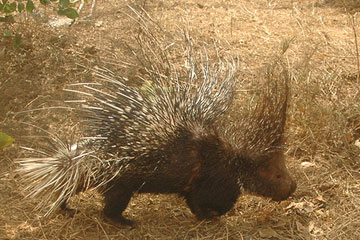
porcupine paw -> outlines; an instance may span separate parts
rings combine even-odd
[[[213,209],[206,208],[202,208],[201,211],[199,208],[197,212],[193,212],[198,220],[208,220],[213,219],[220,216],[221,214],[217,211]]]
[[[219,212],[218,212],[215,210],[203,207],[201,207],[195,204],[190,204],[188,203],[189,206],[191,211],[196,217],[199,220],[211,219],[216,217],[220,215]]]
[[[104,211],[104,216],[105,220],[115,223],[118,223],[125,226],[134,226],[135,222],[122,216],[122,215],[111,216],[107,215]]]
[[[125,207],[121,207],[120,205],[115,206],[113,205],[106,205],[104,209],[103,210],[103,215],[105,219],[105,220],[109,220],[111,222],[116,223],[120,223],[121,225],[128,226],[133,226],[134,224],[134,222],[122,216],[122,213]]]
[[[119,217],[113,218],[111,220],[119,223],[123,225],[129,226],[133,226],[135,223],[135,222],[122,216],[117,216]]]
[[[124,186],[119,184],[120,185],[115,185],[104,194],[105,201],[105,205],[103,211],[103,213],[105,217],[113,222],[119,223],[126,226],[133,226],[134,222],[122,216],[122,213],[126,208],[130,200],[132,193],[131,189],[127,191],[127,190]]]
[[[74,217],[74,215],[75,215],[77,211],[74,209],[67,207],[66,202],[63,202],[60,206],[60,213],[68,215],[70,217]]]

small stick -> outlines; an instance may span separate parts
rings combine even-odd
[[[355,41],[356,52],[357,66],[357,82],[359,82],[360,76],[360,67],[359,52],[357,36],[357,34],[355,26],[355,15],[357,14],[354,14],[350,16],[351,21],[351,25],[353,30]]]

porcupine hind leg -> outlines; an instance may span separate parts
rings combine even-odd
[[[103,210],[104,215],[111,220],[119,223],[123,225],[128,225],[130,226],[134,224],[134,222],[130,220],[125,218],[122,214],[124,210],[125,210],[132,196],[133,192],[122,185],[114,185],[104,193],[105,202],[105,206]]]

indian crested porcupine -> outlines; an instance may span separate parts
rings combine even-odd
[[[134,193],[176,193],[184,198],[191,211],[200,219],[223,215],[230,210],[243,190],[279,201],[286,199],[295,191],[296,184],[289,174],[284,161],[284,130],[288,100],[288,74],[283,70],[275,80],[268,74],[269,78],[252,108],[238,119],[227,124],[220,124],[219,121],[233,102],[237,70],[235,61],[221,61],[211,64],[206,51],[195,51],[189,36],[185,40],[185,53],[188,59],[183,66],[173,65],[168,52],[172,45],[163,46],[142,21],[143,36],[137,38],[141,51],[133,51],[139,61],[138,78],[144,81],[143,87],[131,87],[125,84],[126,77],[116,76],[109,71],[100,69],[96,71],[101,81],[94,83],[74,84],[70,91],[80,94],[79,112],[85,126],[82,132],[85,137],[76,143],[63,141],[53,135],[49,138],[49,146],[39,150],[27,148],[34,156],[21,158],[19,171],[22,178],[26,181],[30,195],[40,197],[39,207],[48,207],[48,214],[54,211],[57,207],[66,208],[66,203],[73,195],[91,188],[97,188],[105,198],[104,216],[126,225],[132,223],[122,215]]]

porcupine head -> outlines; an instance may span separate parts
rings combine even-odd
[[[233,163],[239,177],[239,183],[244,189],[250,193],[270,198],[275,201],[281,201],[286,199],[296,190],[296,183],[291,176],[285,164],[284,147],[284,130],[285,126],[289,92],[287,79],[289,76],[287,72],[283,70],[278,76],[280,79],[271,82],[272,76],[268,76],[277,70],[271,69],[267,69],[267,80],[264,88],[261,93],[256,105],[252,107],[252,111],[243,111],[242,119],[236,124],[232,124],[237,128],[228,131],[237,136],[233,138],[237,143],[236,157]]]

